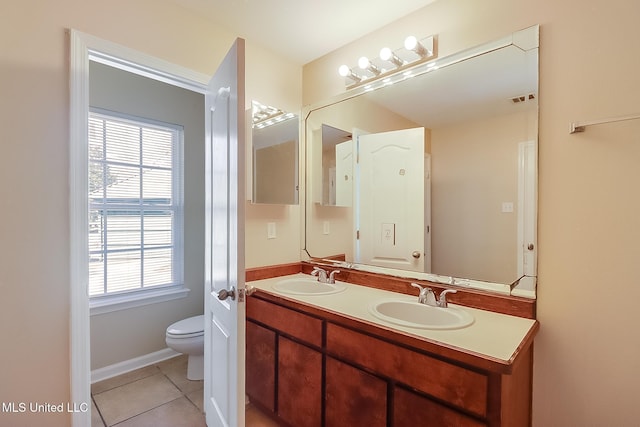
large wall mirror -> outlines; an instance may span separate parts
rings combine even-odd
[[[536,268],[536,215],[538,112],[538,25],[480,46],[422,64],[411,72],[349,90],[343,96],[308,108],[305,113],[307,179],[305,249],[312,258],[339,259],[356,268],[535,298]]]
[[[252,203],[293,205],[298,203],[299,186],[298,182],[299,160],[299,116],[272,106],[266,105],[254,100],[252,104],[251,117],[251,179],[251,188],[249,192]]]

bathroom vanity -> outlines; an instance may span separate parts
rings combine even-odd
[[[372,314],[371,307],[376,301],[395,299],[412,302],[416,297],[386,290],[346,283],[346,289],[337,293],[313,294],[281,292],[277,284],[294,277],[309,281],[310,275],[298,274],[248,282],[257,291],[247,298],[246,351],[246,392],[252,402],[278,419],[285,426],[413,426],[422,425],[447,426],[529,426],[531,414],[532,342],[539,326],[536,320],[451,304],[452,308],[464,310],[474,316],[473,324],[460,329],[429,329],[404,326],[381,320]]]

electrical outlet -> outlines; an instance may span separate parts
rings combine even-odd
[[[328,221],[324,221],[323,224],[323,235],[329,235],[330,233],[330,222]]]
[[[275,239],[276,237],[276,223],[274,222],[271,222],[267,223],[267,238],[270,239]]]
[[[502,205],[502,212],[505,213],[511,213],[514,211],[514,207],[513,202],[503,202]]]

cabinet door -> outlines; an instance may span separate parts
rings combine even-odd
[[[268,329],[262,327],[252,322],[246,321],[246,392],[252,402],[256,402],[266,409],[271,411],[275,411],[275,380],[276,358],[276,333]]]
[[[449,427],[487,427],[487,424],[451,409],[410,391],[396,387],[394,388],[393,411],[393,427],[414,427],[418,426]]]
[[[278,416],[289,425],[297,427],[317,427],[321,425],[322,408],[321,403],[322,377],[322,353],[280,336],[278,347],[278,401],[277,408]]]
[[[387,383],[380,379],[359,369],[346,364],[327,356],[326,362],[325,421],[325,427],[340,427],[344,426],[357,427],[385,427],[387,422]]]

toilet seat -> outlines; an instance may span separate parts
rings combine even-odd
[[[175,338],[177,339],[198,337],[204,335],[204,314],[181,320],[170,325],[167,329],[166,333],[167,337]]]

